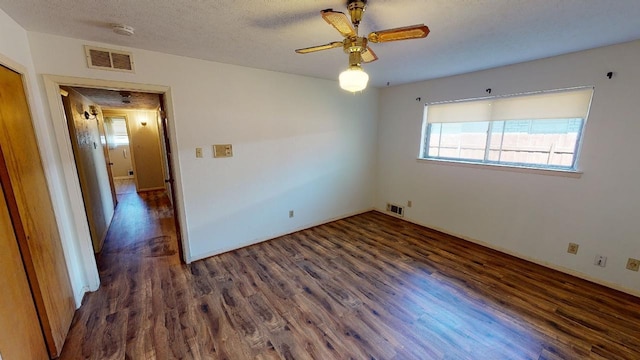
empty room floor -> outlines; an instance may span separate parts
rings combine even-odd
[[[129,193],[121,199],[104,248],[98,259],[102,285],[98,291],[87,295],[75,317],[60,359],[613,359],[640,359],[640,299],[373,211],[347,218],[186,265],[179,262],[170,204],[163,192]]]

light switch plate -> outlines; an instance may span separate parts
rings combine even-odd
[[[213,145],[213,155],[215,158],[232,157],[233,155],[232,145],[230,144],[222,144],[218,145]]]

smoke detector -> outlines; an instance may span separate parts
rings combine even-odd
[[[122,24],[116,24],[112,25],[112,30],[117,34],[125,36],[132,36],[134,33],[134,28],[130,26]]]

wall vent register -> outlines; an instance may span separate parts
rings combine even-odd
[[[403,207],[402,207],[398,205],[387,203],[387,211],[392,213],[398,216],[403,217],[404,212],[403,211]]]
[[[88,68],[128,72],[134,73],[134,64],[132,54],[129,52],[117,50],[94,47],[86,45],[85,50]]]

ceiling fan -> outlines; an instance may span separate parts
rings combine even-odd
[[[372,32],[366,36],[359,36],[358,29],[366,8],[367,0],[347,0],[347,7],[351,20],[343,13],[331,9],[321,10],[321,17],[343,35],[343,41],[337,41],[322,45],[309,47],[295,50],[296,53],[303,54],[324,50],[342,47],[349,56],[349,68],[340,74],[340,85],[343,89],[353,92],[361,91],[366,87],[368,80],[368,75],[362,70],[361,63],[374,61],[378,59],[376,55],[368,44],[412,39],[425,38],[429,33],[429,28],[423,24],[402,27]]]

